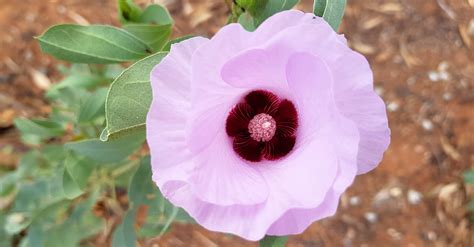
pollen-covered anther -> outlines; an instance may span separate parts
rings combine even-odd
[[[265,113],[261,113],[256,115],[255,115],[251,121],[250,121],[248,126],[248,130],[252,139],[256,141],[263,142],[267,142],[271,140],[274,136],[277,128],[276,122],[273,118],[273,117]]]

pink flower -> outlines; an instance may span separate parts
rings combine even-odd
[[[353,181],[356,175],[368,172],[377,166],[389,144],[390,133],[384,103],[373,90],[373,76],[367,60],[361,55],[348,47],[344,38],[333,31],[325,21],[313,15],[293,10],[279,13],[268,19],[255,32],[247,32],[238,24],[231,24],[224,27],[211,39],[196,37],[174,45],[168,55],[151,72],[153,100],[147,119],[147,137],[151,152],[153,178],[165,197],[175,205],[183,208],[200,224],[210,230],[235,234],[250,240],[259,240],[265,235],[284,235],[301,233],[314,221],[333,215],[337,208],[339,197]]]

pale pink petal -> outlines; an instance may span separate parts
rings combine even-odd
[[[366,59],[361,55],[336,40],[340,39],[337,34],[331,32],[330,27],[322,23],[314,25],[303,24],[287,28],[271,40],[265,46],[269,52],[278,51],[283,56],[282,51],[304,51],[312,54],[320,58],[324,61],[334,77],[334,93],[338,109],[342,114],[356,123],[360,132],[360,139],[358,160],[359,174],[365,173],[376,167],[383,157],[383,153],[388,147],[390,140],[390,132],[387,121],[386,112],[383,102],[373,91],[372,73]],[[316,37],[325,37],[323,40]],[[299,39],[293,39],[296,35]],[[287,47],[287,49],[282,49],[282,47]]]
[[[333,79],[328,67],[322,60],[308,53],[294,53],[289,59],[286,68],[286,73],[290,91],[294,97],[298,113],[299,123],[297,145],[298,146],[302,139],[310,139],[315,138],[314,134],[325,129],[327,123],[330,123],[336,114],[337,110],[334,99],[333,88]]]
[[[205,149],[195,158],[198,164],[189,181],[192,191],[202,200],[218,205],[254,205],[264,202],[268,196],[268,190],[267,185],[257,168],[258,164],[246,162],[236,154],[232,147],[232,142],[225,132],[224,128],[220,125],[220,131],[210,146]]]
[[[280,32],[287,28],[303,24],[310,24],[323,23],[329,26],[323,18],[316,16],[312,13],[305,13],[299,10],[289,10],[277,14],[272,16],[263,22],[255,31],[253,37],[252,35],[251,43],[256,44],[262,44],[270,39]],[[337,35],[340,42],[346,44],[347,42],[343,35]],[[318,38],[325,37],[323,35]]]
[[[267,231],[267,235],[278,236],[287,236],[293,234],[300,234],[306,229],[314,222],[321,219],[334,215],[336,212],[338,205],[340,194],[336,193],[332,190],[329,190],[326,195],[323,202],[318,206],[314,208],[294,208],[290,209],[275,222],[271,226]]]
[[[390,142],[390,131],[388,124],[385,105],[381,98],[373,91],[373,76],[369,65],[366,59],[361,55],[352,51],[347,53],[332,65],[334,79],[336,102],[339,110],[342,114],[356,123],[359,129],[360,135],[359,151],[357,163],[358,165],[358,174],[366,173],[374,168],[379,164],[383,157],[383,153],[387,149]]]
[[[192,122],[188,123],[187,128],[187,132],[190,141],[189,146],[192,152],[197,153],[211,143],[223,125],[228,114],[226,114],[242,95],[243,91],[236,90],[231,86],[223,81],[221,77],[221,69],[225,62],[245,48],[248,44],[248,38],[250,33],[245,30],[238,24],[231,24],[222,28],[208,43],[197,50],[192,60],[192,79],[191,116]]]
[[[152,105],[147,120],[148,142],[150,146],[154,173],[153,178],[160,186],[164,193],[168,193],[185,184],[190,184],[198,197],[202,200],[222,205],[241,204],[253,204],[263,202],[267,197],[267,189],[264,180],[256,170],[249,166],[245,166],[233,151],[225,134],[223,124],[217,129],[224,133],[214,140],[210,146],[197,157],[190,152],[185,129],[186,123],[192,119],[189,115],[191,107],[190,102],[190,84],[191,72],[190,61],[197,48],[210,41],[203,38],[194,38],[174,45],[171,51],[151,73],[152,86],[154,95]]]
[[[253,89],[257,88],[272,91],[287,91],[288,89],[285,76],[285,66],[287,60],[283,57],[277,56],[279,54],[271,53],[263,49],[249,49],[240,54],[235,56],[225,63],[221,71],[222,79],[229,84],[238,88]]]
[[[147,142],[150,147],[153,167],[153,171],[157,171],[161,168],[172,166],[190,157],[187,147],[185,131],[185,125],[189,118],[190,100],[190,91],[191,67],[190,62],[192,55],[197,48],[208,42],[208,39],[200,37],[195,37],[173,45],[170,53],[155,67],[151,73],[151,84],[153,95],[153,100],[148,114],[146,123],[147,131]]]

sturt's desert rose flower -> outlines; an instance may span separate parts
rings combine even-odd
[[[368,172],[377,166],[389,144],[390,131],[388,127],[385,106],[381,99],[373,90],[373,76],[367,60],[361,55],[348,47],[344,38],[333,31],[324,20],[313,15],[292,10],[279,13],[268,19],[255,32],[247,32],[238,23],[224,26],[212,39],[197,37],[173,45],[171,51],[151,72],[153,100],[147,119],[147,139],[151,150],[153,178],[165,197],[177,206],[184,208],[198,223],[210,230],[235,234],[250,240],[258,240],[266,235],[284,235],[302,233],[312,222],[335,214],[340,196],[353,181],[356,175]]]

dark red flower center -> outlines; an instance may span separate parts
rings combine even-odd
[[[233,138],[233,148],[235,152],[244,159],[253,162],[257,162],[263,159],[270,160],[275,160],[283,157],[289,153],[294,147],[296,139],[296,130],[298,126],[298,118],[296,109],[291,101],[284,99],[280,99],[274,94],[270,92],[262,90],[257,90],[249,93],[244,97],[242,101],[235,105],[230,112],[226,122],[226,131],[229,137]]]

